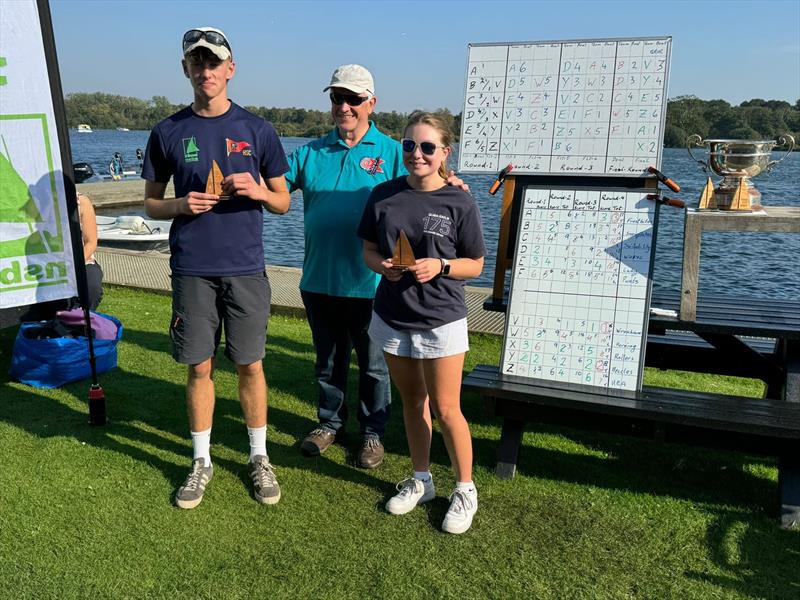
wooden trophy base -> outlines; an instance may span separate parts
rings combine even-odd
[[[715,188],[709,176],[701,194],[698,209],[703,210],[715,210],[735,212],[752,212],[755,208],[760,210],[760,192],[749,186],[745,178],[740,179],[738,187],[734,188]]]

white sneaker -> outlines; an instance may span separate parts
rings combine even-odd
[[[442,526],[443,531],[455,534],[460,534],[466,532],[470,527],[474,516],[477,511],[478,505],[477,489],[467,492],[456,489],[450,496],[450,507],[444,519]]]
[[[401,515],[409,512],[418,505],[431,500],[435,497],[435,488],[431,477],[426,483],[413,477],[404,480],[397,484],[398,494],[389,499],[386,505],[386,510],[390,513],[396,515]]]

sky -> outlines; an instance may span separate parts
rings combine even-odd
[[[753,98],[785,100],[793,104],[800,98],[800,0],[742,0],[516,1],[396,1],[385,0],[282,1],[50,0],[63,92],[103,92],[146,99],[163,95],[174,103],[190,103],[191,89],[182,72],[180,40],[184,31],[196,26],[216,26],[225,32],[231,43],[237,68],[228,96],[241,105],[329,109],[328,97],[322,92],[337,65],[357,62],[372,70],[379,110],[405,112],[417,109],[447,108],[457,114],[463,107],[468,43],[513,42],[631,37],[673,36],[673,45],[668,96],[694,95],[704,99],[723,99],[734,105]]]

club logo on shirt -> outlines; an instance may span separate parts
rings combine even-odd
[[[226,149],[228,157],[233,153],[240,153],[244,156],[252,156],[251,144],[245,141],[238,142],[230,139],[226,138]]]
[[[360,167],[372,175],[385,172],[380,166],[386,162],[379,157],[375,158],[365,157],[360,161]]]
[[[183,138],[182,141],[184,153],[184,160],[186,163],[195,162],[199,161],[199,148],[197,145],[196,140],[194,136],[188,138]]]
[[[433,235],[439,237],[445,237],[449,235],[453,228],[451,219],[449,216],[435,213],[427,213],[429,214],[422,219],[424,233]]]

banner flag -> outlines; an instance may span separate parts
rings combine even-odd
[[[4,2],[0,17],[0,309],[77,296],[76,274],[69,224],[60,146],[39,10],[34,0],[20,0],[13,2]]]

